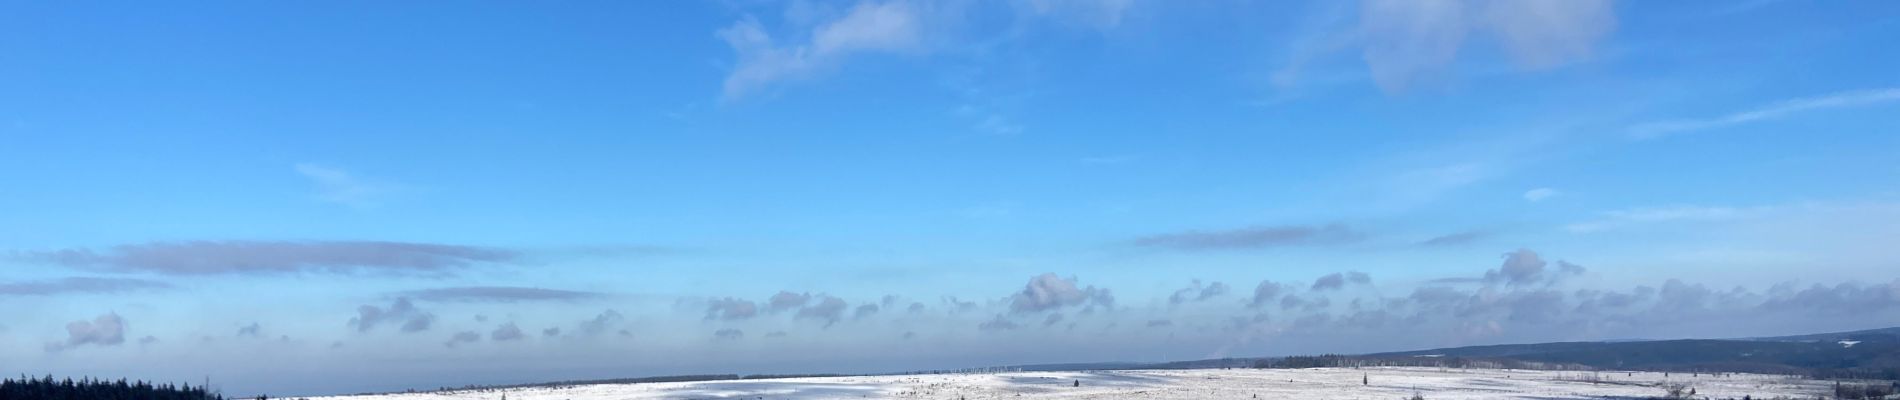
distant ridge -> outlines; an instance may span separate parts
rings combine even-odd
[[[1233,358],[1151,363],[1092,363],[1021,366],[1025,370],[1061,370],[1065,366],[1086,366],[1067,370],[1094,369],[1183,369],[1261,367],[1290,368],[1320,366],[1387,365],[1535,368],[1704,372],[1742,372],[1804,375],[1819,378],[1900,379],[1900,327],[1855,331],[1751,338],[1717,339],[1629,340],[1489,345],[1350,355],[1324,355],[1281,357]]]
[[[1352,355],[1320,355],[1277,357],[1246,357],[1163,362],[1105,362],[1038,364],[977,368],[911,371],[871,375],[889,375],[993,371],[1079,371],[1104,370],[1242,368],[1296,368],[1383,365],[1406,366],[1487,367],[1710,372],[1737,372],[1805,375],[1809,377],[1900,380],[1900,327],[1856,331],[1753,338],[1717,339],[1634,340],[1488,345]],[[650,377],[442,388],[453,391],[602,384],[839,376],[832,374],[760,375],[724,374]]]
[[[1813,342],[1817,341],[1836,342],[1843,340],[1864,341],[1900,341],[1900,327],[1884,328],[1845,332],[1812,334],[1788,336],[1748,338],[1738,340],[1773,341],[1800,342]]]

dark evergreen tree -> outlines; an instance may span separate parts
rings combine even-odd
[[[56,380],[51,375],[40,378],[25,377],[0,379],[0,399],[13,400],[223,400],[222,396],[210,392],[204,387],[193,387],[189,385],[153,384],[142,381],[130,382],[123,379],[113,382],[90,378],[83,378],[77,381],[67,378]]]

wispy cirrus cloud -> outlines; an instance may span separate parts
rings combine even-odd
[[[728,100],[737,99],[779,82],[809,78],[835,67],[845,59],[860,54],[918,51],[922,49],[922,18],[911,3],[902,1],[866,2],[858,4],[842,16],[815,26],[802,42],[780,43],[784,38],[775,39],[757,19],[749,16],[715,33],[737,53],[737,63],[724,81],[724,97]]]
[[[472,286],[470,287],[452,287],[416,290],[397,293],[397,296],[413,298],[417,300],[449,302],[513,302],[536,301],[576,301],[604,297],[603,293],[526,287],[488,286]]]
[[[1103,29],[1113,28],[1121,24],[1128,12],[1135,4],[1136,0],[1029,0],[1009,3],[1026,10],[1028,14],[1055,19],[1059,21]]]
[[[103,250],[80,248],[46,251],[13,252],[6,257],[16,262],[39,263],[120,272],[141,272],[175,275],[326,273],[380,272],[404,274],[447,274],[457,269],[479,264],[516,262],[520,254],[511,250],[459,245],[377,241],[234,241],[215,241],[160,242],[114,246]]]
[[[1133,240],[1132,244],[1139,247],[1166,248],[1180,250],[1214,250],[1253,249],[1297,245],[1345,243],[1360,240],[1365,235],[1340,224],[1317,226],[1275,226],[1255,227],[1216,231],[1193,231],[1145,236]]]
[[[1451,1],[1360,0],[1356,22],[1344,16],[1353,14],[1325,6],[1320,14],[1325,16],[1297,41],[1288,65],[1275,74],[1275,85],[1290,86],[1307,63],[1320,58],[1317,54],[1357,48],[1375,83],[1389,93],[1397,93],[1450,74],[1448,70],[1455,65],[1463,48],[1477,38],[1490,39],[1501,45],[1514,64],[1523,69],[1546,69],[1590,58],[1597,44],[1607,38],[1617,25],[1611,0]]]
[[[1829,109],[1871,105],[1896,101],[1900,101],[1900,88],[1882,88],[1841,92],[1820,96],[1787,100],[1763,107],[1705,119],[1688,119],[1642,123],[1629,127],[1629,134],[1639,139],[1656,138],[1674,134],[1713,129],[1742,124],[1783,118],[1805,112]]]
[[[746,15],[714,34],[731,48],[737,59],[722,83],[722,101],[733,101],[788,82],[816,79],[833,72],[854,58],[879,55],[934,55],[956,53],[970,47],[989,47],[1000,41],[1021,40],[1025,29],[1013,29],[997,35],[984,35],[958,28],[974,23],[980,13],[1008,14],[1016,23],[1038,23],[1047,22],[1106,30],[1119,26],[1139,1],[1133,0],[1034,0],[1007,3],[951,2],[913,0],[861,0],[841,8],[807,2],[789,2],[782,12],[787,29],[774,29],[755,15]],[[976,129],[991,134],[1015,134],[1024,129],[1019,121],[990,104],[968,110]]]
[[[395,185],[365,179],[342,169],[312,163],[300,163],[293,166],[294,170],[300,175],[310,180],[315,187],[315,198],[321,201],[359,207],[374,205],[377,198],[395,189]]]
[[[1719,221],[1739,218],[1760,210],[1758,209],[1712,206],[1684,206],[1675,206],[1604,211],[1598,219],[1566,225],[1565,229],[1572,232],[1583,233],[1603,231],[1639,224],[1681,221]]]
[[[1427,239],[1419,242],[1418,245],[1431,247],[1444,246],[1452,246],[1472,243],[1483,239],[1490,235],[1490,233],[1482,230],[1475,230],[1471,231],[1456,232],[1433,237]]]
[[[1554,197],[1560,194],[1557,190],[1549,188],[1537,188],[1526,191],[1522,196],[1526,201],[1535,202],[1539,202],[1549,198]]]
[[[8,283],[0,283],[0,296],[41,296],[74,293],[119,293],[137,291],[170,289],[174,287],[167,283],[140,279],[116,278],[73,277],[54,280],[16,282]]]

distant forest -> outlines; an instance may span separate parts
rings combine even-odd
[[[66,378],[57,380],[51,376],[40,378],[28,378],[23,376],[17,379],[11,378],[0,379],[0,399],[11,400],[184,400],[224,400],[221,395],[209,392],[204,386],[194,387],[187,384],[157,384],[140,381],[130,382],[125,380],[107,381],[88,378],[77,380]]]

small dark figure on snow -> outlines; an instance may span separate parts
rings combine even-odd
[[[1073,383],[1073,387],[1079,387],[1079,380],[1075,380]]]

